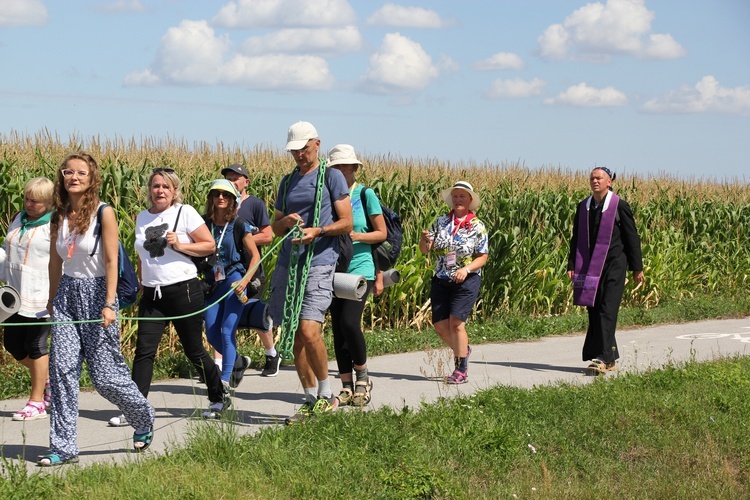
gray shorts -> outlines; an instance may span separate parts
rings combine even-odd
[[[307,283],[302,302],[300,320],[310,320],[323,323],[327,311],[331,303],[333,295],[333,281],[335,268],[335,264],[327,266],[312,266],[309,271]],[[287,268],[278,266],[274,269],[271,279],[271,296],[269,306],[271,315],[275,325],[281,325],[283,317],[285,296],[289,272]]]

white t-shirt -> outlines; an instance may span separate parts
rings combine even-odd
[[[46,303],[49,292],[49,277],[48,273],[50,244],[50,223],[28,228],[21,236],[22,223],[20,213],[10,224],[4,246],[7,255],[4,264],[0,266],[0,280],[15,289],[20,297],[20,308],[18,315],[31,318],[41,318],[49,316],[46,307]]]
[[[93,212],[87,231],[81,236],[74,228],[72,232],[68,224],[68,217],[64,218],[58,228],[56,243],[56,250],[63,262],[62,270],[65,275],[75,278],[92,278],[106,276],[103,245],[99,240],[96,253],[91,256],[96,240],[95,236],[97,211]]]
[[[146,210],[139,213],[136,220],[135,247],[140,260],[141,279],[143,286],[152,287],[169,285],[185,281],[197,277],[197,271],[189,256],[175,250],[166,244],[166,233],[175,231],[180,242],[190,244],[193,240],[188,235],[206,223],[195,209],[188,205],[175,204],[162,212],[153,214]],[[180,207],[182,207],[177,225],[175,230],[175,222]]]

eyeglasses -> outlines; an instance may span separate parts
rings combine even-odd
[[[175,173],[175,170],[170,168],[158,167],[160,168],[155,168],[152,170],[152,174],[166,173],[171,174]]]
[[[211,191],[211,196],[215,198],[224,197],[222,198],[230,199],[231,197],[229,193],[228,192],[215,190],[216,191]]]
[[[61,171],[61,172],[64,178],[70,178],[75,175],[79,178],[85,178],[89,175],[89,171],[74,171],[70,169],[65,169]]]

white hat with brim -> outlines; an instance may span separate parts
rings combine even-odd
[[[464,190],[471,196],[472,200],[468,210],[475,211],[480,205],[481,201],[479,196],[473,189],[472,185],[465,181],[458,181],[453,186],[442,191],[442,199],[447,205],[452,206],[452,194],[453,190],[458,189]]]
[[[314,126],[308,122],[300,121],[293,124],[288,130],[287,143],[285,148],[287,151],[298,150],[304,148],[309,140],[312,139],[318,138],[318,133]]]
[[[328,154],[328,166],[341,165],[352,165],[354,164],[363,165],[362,162],[357,159],[353,146],[346,144],[340,144],[333,147]]]

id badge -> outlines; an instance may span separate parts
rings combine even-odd
[[[221,264],[218,264],[214,265],[213,270],[215,282],[218,282],[223,280],[226,278],[225,273],[224,266]]]
[[[446,267],[450,268],[455,266],[456,262],[456,252],[449,252],[446,256]]]

